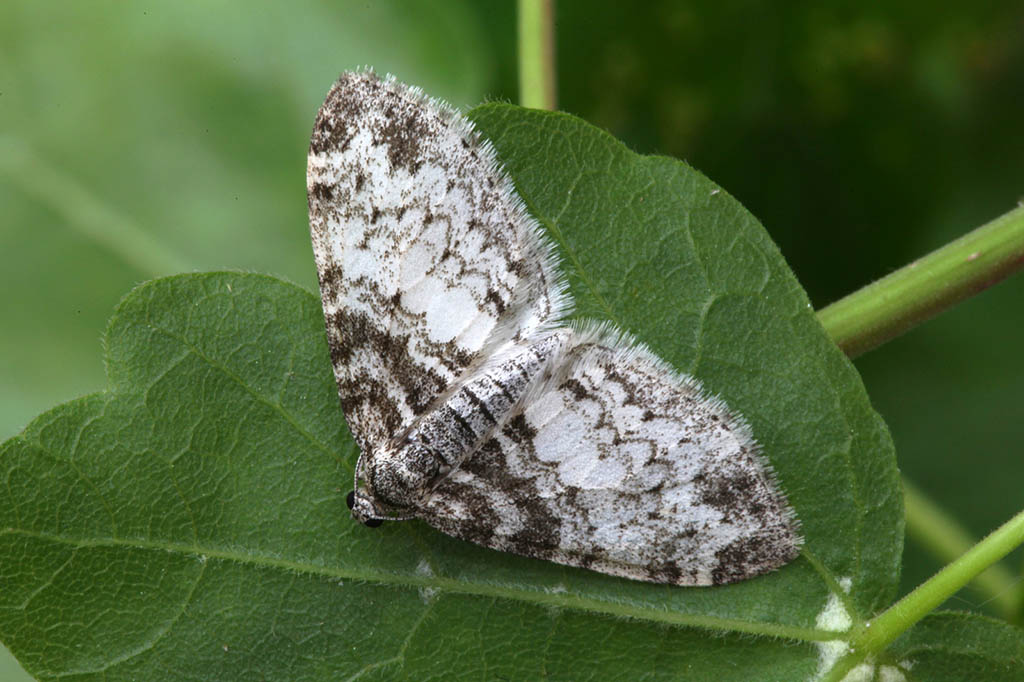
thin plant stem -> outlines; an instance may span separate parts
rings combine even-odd
[[[818,312],[819,319],[840,348],[852,359],[907,331],[969,297],[997,283],[1024,268],[1024,207],[1018,207],[939,249],[826,307]]]
[[[1024,542],[1024,512],[1023,510],[965,553],[875,618],[857,626],[850,632],[848,652],[838,660],[822,679],[823,682],[836,682],[847,679],[849,671],[884,650],[901,635],[965,585],[1011,551]]]
[[[927,497],[914,485],[903,479],[907,534],[930,551],[943,562],[950,562],[969,551],[976,543],[976,539],[953,518]],[[984,594],[1006,620],[1013,621],[1017,616],[1019,601],[1017,593],[1020,582],[1010,571],[1000,564],[995,564],[978,575],[973,581],[975,588]]]
[[[553,0],[518,0],[518,49],[520,102],[523,107],[551,110],[555,110],[556,102]]]
[[[856,649],[861,653],[875,653],[881,651],[907,629],[926,615],[966,584],[1024,542],[1024,511],[1021,511],[961,556],[868,623],[856,639]]]

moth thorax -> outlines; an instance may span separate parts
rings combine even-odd
[[[375,459],[370,468],[370,483],[377,499],[391,507],[406,508],[414,507],[441,472],[443,461],[434,449],[420,442],[412,442],[386,455]]]

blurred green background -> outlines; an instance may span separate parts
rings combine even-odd
[[[466,108],[487,98],[517,100],[513,1],[225,2],[6,1],[0,7],[0,367],[0,439],[15,435],[32,417],[59,402],[105,387],[100,336],[117,300],[139,281],[176,272],[234,268],[279,274],[313,290],[315,280],[306,222],[304,167],[311,119],[333,79],[342,70],[369,64]],[[1024,192],[1024,6],[1013,2],[933,3],[904,0],[866,8],[863,3],[660,1],[637,7],[611,0],[575,0],[557,6],[559,107],[608,130],[636,150],[684,158],[735,195],[765,224],[818,308],[1017,205]],[[980,536],[1024,506],[1024,279],[1020,275],[857,361],[875,405],[890,424],[904,474]],[[939,562],[908,541],[903,590],[912,588],[940,566]],[[987,611],[980,598],[968,589],[946,606]],[[19,679],[15,663],[0,661],[0,680]]]

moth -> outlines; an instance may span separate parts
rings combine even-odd
[[[574,306],[553,247],[527,210],[491,146],[457,110],[389,77],[363,71],[344,73],[332,87],[316,118],[309,149],[307,181],[310,226],[332,364],[345,417],[360,451],[348,504],[355,519],[371,526],[386,520],[420,519],[444,533],[491,548],[638,580],[689,586],[723,584],[762,574],[793,560],[801,545],[797,519],[744,419],[705,391],[696,378],[678,372],[626,333],[605,322],[565,322]]]

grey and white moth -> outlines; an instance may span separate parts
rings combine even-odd
[[[639,580],[682,585],[725,584],[773,570],[797,556],[801,543],[796,518],[746,423],[692,377],[678,373],[642,345],[609,324],[564,322],[573,305],[552,247],[523,204],[491,147],[456,110],[390,78],[352,71],[335,82],[317,116],[309,149],[307,183],[311,232],[332,361],[343,411],[361,452],[349,501],[354,518],[372,526],[383,520],[419,518],[447,534],[492,548]]]

